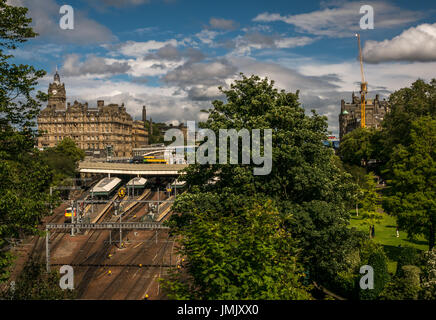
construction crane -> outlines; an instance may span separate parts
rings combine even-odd
[[[359,55],[361,74],[361,92],[360,90],[361,98],[361,127],[364,128],[366,127],[366,122],[365,120],[366,116],[366,105],[367,83],[365,80],[364,72],[363,67],[363,63],[362,52],[361,47],[360,34],[356,34],[356,35],[358,42]]]

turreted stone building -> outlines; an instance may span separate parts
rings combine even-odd
[[[352,97],[352,102],[350,103],[341,100],[341,112],[339,116],[339,139],[341,140],[344,135],[359,127],[360,127],[361,106],[360,99],[353,92]],[[370,99],[366,100],[366,106],[365,119],[367,128],[379,128],[383,119],[385,115],[389,110],[388,102],[385,100],[379,101],[379,95],[376,95],[375,99]]]
[[[105,105],[104,100],[99,100],[96,107],[89,107],[87,102],[83,104],[76,101],[72,104],[66,102],[66,96],[65,85],[60,83],[60,77],[57,71],[54,77],[54,82],[49,85],[49,98],[47,107],[41,111],[38,117],[38,129],[42,133],[38,140],[38,148],[53,147],[65,137],[70,137],[76,142],[77,146],[84,150],[86,155],[96,157],[106,157],[108,154],[114,157],[132,157],[132,147],[148,145],[148,133],[145,128],[142,121],[133,121],[132,117],[128,114],[124,105],[113,104]],[[145,112],[144,106],[143,117]]]

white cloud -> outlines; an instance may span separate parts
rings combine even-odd
[[[240,55],[249,55],[252,49],[256,49],[259,50],[269,48],[276,48],[280,49],[287,48],[291,48],[303,46],[313,43],[317,39],[308,37],[286,37],[275,35],[264,34],[257,32],[247,33],[241,36],[237,36],[233,41],[233,44],[235,49],[234,53]]]
[[[376,65],[366,64],[364,66],[365,75],[366,79],[369,84],[369,90],[371,95],[371,90],[375,88],[383,87],[390,91],[394,91],[403,87],[408,87],[419,78],[424,79],[428,81],[435,77],[434,72],[436,69],[436,62],[429,63],[416,62],[412,63],[405,63],[383,64]],[[329,64],[314,61],[301,65],[298,69],[303,75],[316,76],[331,74],[336,74],[342,81],[337,83],[339,87],[338,91],[358,91],[360,79],[360,66],[358,61],[346,61],[341,63]]]
[[[360,66],[358,61],[346,61],[342,63],[329,64],[313,61],[310,63],[304,63],[298,67],[298,71],[305,76],[311,76],[318,77],[335,73],[341,81],[334,82],[340,86],[335,90],[326,93],[327,99],[320,99],[317,101],[314,89],[302,90],[302,100],[309,106],[313,105],[321,113],[329,116],[329,129],[337,133],[338,119],[338,115],[340,111],[340,100],[351,101],[351,91],[359,92],[360,72]],[[434,72],[436,69],[436,62],[427,63],[416,62],[412,63],[401,63],[370,65],[364,65],[366,78],[369,84],[369,98],[373,97],[377,94],[381,94],[381,98],[387,97],[391,93],[401,88],[408,87],[419,78],[428,81],[435,77]]]
[[[338,134],[338,119],[341,99],[351,101],[351,92],[359,92],[360,66],[357,60],[331,64],[310,59],[300,59],[298,64],[284,59],[266,63],[247,57],[227,57],[232,64],[238,66],[238,72],[243,72],[247,76],[254,74],[274,80],[276,86],[287,91],[294,92],[300,89],[300,101],[307,112],[314,108],[320,114],[328,116],[329,128],[334,134]],[[367,80],[369,84],[369,98],[373,97],[378,93],[382,99],[394,91],[404,87],[408,87],[419,78],[428,81],[435,77],[436,62],[428,63],[415,62],[413,63],[402,63],[371,65],[364,65]]]
[[[365,3],[359,2],[346,2],[327,8],[320,10],[302,14],[284,16],[280,14],[264,12],[255,17],[252,21],[261,22],[268,22],[281,21],[288,24],[294,25],[298,31],[321,36],[334,37],[348,37],[353,35],[356,31],[360,30],[359,23],[361,15],[359,11],[362,4],[374,6],[375,16],[375,28],[390,28],[404,25],[415,21],[420,18],[422,14],[412,11],[402,9],[386,2],[378,2],[370,1]]]
[[[219,32],[205,29],[195,35],[200,41],[206,44],[212,44],[214,39],[219,35],[222,34]]]
[[[216,18],[211,18],[209,22],[211,28],[217,29],[228,30],[232,30],[236,29],[238,25],[235,21],[231,20]]]
[[[143,42],[128,41],[120,45],[117,52],[127,56],[137,57],[141,57],[151,52],[151,51],[160,49],[168,45],[171,45],[175,47],[180,43],[175,39],[169,39],[171,40],[161,41],[151,40]]]
[[[237,65],[242,72],[249,76],[253,74],[263,77],[267,77],[274,80],[277,86],[288,91],[294,92],[298,90],[315,92],[333,90],[339,87],[334,83],[337,79],[330,76],[325,78],[325,75],[314,76],[310,75],[305,75],[297,70],[289,68],[279,64],[270,62],[264,62],[258,61],[252,58],[244,57],[228,57],[228,59],[233,65]]]
[[[74,30],[62,30],[59,25],[59,21],[61,17],[59,12],[60,6],[53,0],[8,0],[8,4],[27,7],[29,11],[28,15],[33,19],[32,25],[35,31],[40,35],[37,39],[59,43],[91,44],[109,42],[117,39],[108,28],[87,17],[86,14],[73,7],[74,11]]]
[[[154,76],[158,76],[163,75],[172,70],[188,62],[193,62],[200,61],[205,58],[204,54],[199,50],[191,47],[187,47],[187,37],[181,40],[171,39],[163,41],[150,40],[144,42],[128,41],[124,43],[101,45],[108,50],[108,56],[114,57],[120,63],[126,62],[131,67],[127,73],[135,77]],[[180,50],[180,46],[185,47]]]
[[[129,74],[135,77],[154,76],[158,76],[163,75],[172,70],[182,65],[186,60],[174,61],[165,61],[153,59],[146,59],[138,58],[136,59],[131,59],[127,60],[131,68]]]
[[[106,102],[125,103],[128,111],[135,117],[139,117],[143,105],[147,105],[147,114],[157,121],[171,122],[193,120],[199,121],[204,116],[199,110],[211,108],[211,100],[221,97],[216,86],[230,84],[237,76],[237,72],[243,72],[248,76],[254,74],[274,80],[277,87],[292,92],[300,89],[300,100],[307,112],[312,109],[328,117],[329,128],[334,134],[338,134],[338,117],[341,99],[350,100],[352,90],[358,91],[360,78],[358,61],[347,61],[335,64],[327,64],[311,59],[301,59],[298,65],[285,59],[272,62],[262,62],[253,58],[232,56],[228,55],[226,60],[223,59],[209,62],[181,64],[173,69],[163,69],[167,86],[156,87],[142,82],[122,81],[105,78],[98,79],[90,76],[65,77],[61,74],[62,81],[66,83],[68,102],[77,99],[95,105],[97,99],[103,98]],[[428,80],[434,77],[435,63],[417,63],[403,63],[372,65],[365,65],[365,71],[369,86],[369,96],[373,97],[376,93],[386,94],[403,87],[407,87],[418,78]],[[107,63],[127,61],[132,68],[128,74],[139,76],[155,69],[150,67],[150,63],[157,63],[157,61],[144,61],[140,59],[122,60],[106,59]],[[52,80],[51,74],[42,84],[42,90],[46,90],[48,82]],[[137,67],[133,67],[134,63],[138,63]]]
[[[431,61],[436,61],[436,23],[432,24],[424,24],[405,30],[399,35],[390,40],[385,40],[380,42],[374,41],[366,41],[363,51],[363,56],[365,61],[371,63],[375,63],[387,61],[418,61],[422,62]]]
[[[94,0],[92,1],[103,2],[104,5],[118,7],[126,6],[131,5],[139,5],[147,3],[150,3],[150,0]]]
[[[186,57],[190,61],[200,61],[206,57],[200,50],[189,47],[183,50],[180,50],[176,47],[172,45],[168,44],[151,54],[146,55],[144,59],[153,59],[163,61],[179,61]]]
[[[247,57],[229,57],[228,59],[235,65],[239,67],[239,71],[243,72],[246,76],[257,75],[261,77],[267,77],[275,82],[275,86],[288,92],[295,92],[300,89],[300,102],[308,114],[313,108],[320,114],[328,116],[329,130],[336,134],[338,133],[338,116],[340,108],[340,99],[344,95],[337,83],[341,81],[338,76],[331,73],[304,74],[300,70],[272,62],[263,62]]]
[[[177,86],[188,94],[188,97],[193,100],[211,100],[221,97],[222,95],[217,88],[219,86],[226,86],[226,80],[233,78],[236,73],[237,69],[235,66],[225,59],[220,59],[218,60],[205,63],[187,63],[167,73],[163,78],[166,83]]]
[[[88,56],[85,61],[80,61],[79,55],[75,54],[71,54],[66,56],[62,70],[65,75],[72,76],[77,76],[96,75],[103,76],[107,75],[124,74],[128,72],[131,68],[127,62],[120,62],[112,59],[108,59],[92,55]]]
[[[23,47],[19,47],[13,50],[8,50],[7,53],[12,55],[17,58],[35,61],[45,61],[43,62],[51,61],[54,57],[61,58],[64,47],[57,44],[37,44],[35,45],[29,44]]]
[[[284,37],[286,38],[282,38],[275,41],[275,46],[278,48],[290,48],[304,46],[310,44],[316,40],[314,38],[304,37]]]
[[[116,81],[109,79],[101,79],[78,77],[69,77],[61,75],[61,81],[65,83],[67,96],[67,101],[72,103],[75,100],[82,102],[88,102],[90,107],[96,107],[97,101],[101,99],[105,101],[105,104],[115,103],[119,104],[124,103],[127,110],[133,118],[140,119],[143,104],[147,106],[147,116],[153,118],[153,121],[176,122],[185,122],[189,120],[199,121],[203,115],[199,110],[210,107],[210,102],[202,101],[198,102],[188,99],[186,93],[173,86],[165,87],[156,87],[128,81]],[[40,83],[40,90],[46,91],[48,87],[48,83],[53,81],[52,75],[47,75]]]

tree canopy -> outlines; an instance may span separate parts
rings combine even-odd
[[[36,36],[30,27],[31,19],[26,16],[28,9],[7,5],[5,0],[0,0],[0,282],[8,277],[8,269],[12,260],[9,251],[13,239],[22,237],[27,234],[37,234],[40,221],[43,216],[48,213],[48,205],[51,200],[49,196],[48,189],[52,181],[52,175],[47,165],[43,162],[34,146],[36,133],[34,129],[35,118],[39,111],[42,102],[46,97],[42,92],[33,92],[38,80],[46,73],[42,70],[36,70],[33,66],[12,64],[13,54],[5,54],[4,49],[12,51],[21,43]]]
[[[374,152],[374,145],[372,142],[375,132],[376,131],[371,129],[365,128],[357,128],[344,136],[340,144],[339,150],[339,154],[343,162],[347,164],[361,166],[361,165],[365,166],[372,157]]]
[[[398,90],[391,94],[389,98],[390,112],[386,114],[382,124],[383,128],[380,143],[382,143],[381,153],[377,157],[385,163],[389,160],[394,148],[398,145],[408,145],[411,140],[411,134],[412,122],[421,117],[430,117],[435,119],[436,115],[436,78],[427,83],[422,80],[418,80],[413,83],[410,88],[406,87]]]
[[[169,298],[186,299],[310,299],[310,295],[300,280],[304,275],[304,270],[297,262],[298,251],[291,233],[284,225],[278,211],[273,206],[271,201],[259,202],[254,199],[250,202],[242,201],[236,194],[221,194],[207,193],[191,195],[189,203],[187,198],[174,207],[176,211],[183,211],[182,206],[191,206],[191,218],[189,227],[181,227],[177,233],[181,236],[180,245],[182,246],[181,255],[188,258],[165,285],[170,293]],[[198,208],[197,204],[201,201],[206,204]],[[239,207],[228,207],[232,203]]]
[[[289,235],[296,240],[295,247],[301,251],[297,259],[312,281],[316,279],[326,285],[335,280],[339,271],[349,269],[344,259],[355,247],[359,238],[355,232],[348,227],[349,217],[346,207],[357,187],[351,181],[351,176],[343,172],[336,166],[337,160],[329,148],[324,147],[322,142],[328,135],[326,118],[317,114],[313,111],[311,116],[306,115],[298,100],[299,92],[293,93],[277,90],[274,86],[274,82],[254,76],[248,77],[242,75],[242,79],[234,82],[228,90],[221,89],[226,97],[226,101],[213,101],[213,107],[208,112],[208,119],[199,127],[213,130],[218,138],[220,129],[250,130],[259,129],[272,129],[272,171],[266,175],[253,175],[253,169],[257,164],[192,164],[186,170],[185,177],[188,187],[188,193],[179,196],[174,206],[175,211],[182,214],[171,219],[174,233],[190,239],[200,223],[208,226],[212,223],[221,230],[225,230],[222,224],[231,220],[239,223],[238,217],[246,203],[269,200],[277,211],[286,232],[280,240],[286,242]],[[208,235],[208,246],[220,246],[222,241],[230,241],[230,239],[215,239]],[[210,197],[215,197],[225,194],[220,201],[209,201]],[[195,252],[193,247],[187,253],[187,260],[194,258],[190,252]],[[215,256],[205,253],[205,259],[213,260]],[[238,229],[242,238],[248,229]],[[244,212],[246,219],[255,217]],[[248,220],[244,225],[249,225],[256,222]],[[260,233],[254,240],[262,241]],[[200,241],[195,248],[200,251]],[[289,250],[289,254],[293,256],[293,250]],[[217,155],[221,152],[217,146]],[[205,267],[210,273],[214,271]]]
[[[60,275],[58,271],[52,271],[47,274],[45,267],[45,263],[32,259],[25,264],[22,271],[12,285],[10,282],[8,289],[3,292],[0,292],[0,298],[8,300],[58,300],[73,299],[76,297],[76,293],[71,290],[62,290],[59,285]]]
[[[85,155],[84,151],[76,146],[76,143],[70,137],[66,137],[57,144],[56,147],[46,149],[40,153],[40,156],[50,169],[53,175],[53,185],[72,185],[71,181],[65,181],[70,180],[76,176],[78,162],[84,159]]]
[[[370,227],[374,227],[375,229],[375,224],[379,223],[383,218],[381,211],[381,202],[382,198],[376,189],[375,175],[371,172],[365,176],[365,183],[362,189],[362,195],[359,202],[359,205],[361,209],[362,218],[363,218],[362,222]],[[372,237],[371,230],[370,232],[370,237]]]
[[[425,235],[429,241],[430,250],[434,245],[435,232],[435,153],[436,90],[436,78],[427,83],[422,80],[415,81],[410,87],[400,89],[391,94],[389,98],[390,111],[386,114],[380,130],[366,129],[357,129],[346,135],[341,143],[340,150],[341,159],[348,165],[359,165],[359,161],[366,164],[368,159],[376,160],[377,166],[365,169],[373,170],[387,182],[387,187],[384,193],[383,207],[388,214],[394,214],[397,218],[397,222],[400,229],[406,230],[410,237],[421,234]]]
[[[399,226],[407,231],[409,235],[424,234],[429,240],[429,246],[430,250],[434,247],[435,241],[436,215],[436,164],[435,160],[436,152],[436,119],[427,116],[418,118],[411,123],[410,134],[410,139],[406,145],[399,144],[394,148],[390,159],[387,164],[385,173],[389,187],[384,206],[386,210],[396,215]]]

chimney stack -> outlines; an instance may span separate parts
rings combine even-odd
[[[104,100],[97,100],[97,106],[99,107],[103,107],[104,105]]]
[[[145,127],[145,125],[147,120],[146,117],[146,108],[144,104],[142,111],[142,120]]]

